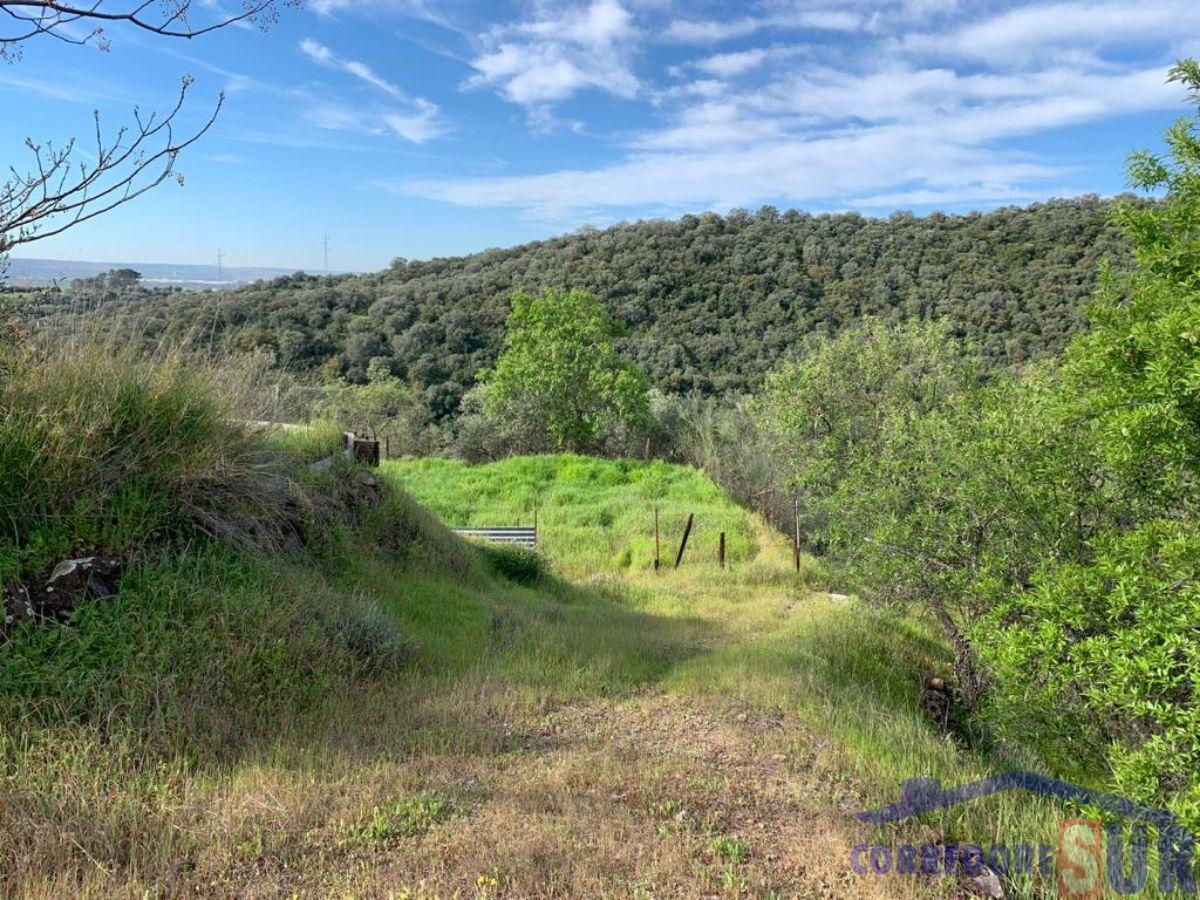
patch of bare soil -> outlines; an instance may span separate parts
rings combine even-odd
[[[380,845],[331,833],[308,836],[314,843],[286,869],[273,864],[225,874],[212,888],[241,896],[300,896],[550,898],[867,897],[904,896],[917,885],[855,875],[848,862],[852,846],[870,840],[852,815],[861,805],[831,777],[822,740],[802,733],[781,714],[749,713],[718,703],[655,695],[622,702],[596,702],[562,708],[533,721],[496,723],[509,750],[493,756],[434,757],[398,762],[397,782],[448,799],[451,814]]]

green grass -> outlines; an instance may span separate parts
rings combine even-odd
[[[783,710],[805,724],[791,751],[846,788],[860,806],[895,802],[903,779],[932,776],[951,786],[1015,768],[1040,769],[1033,754],[1018,746],[968,748],[942,736],[918,708],[923,686],[932,675],[950,678],[951,657],[936,628],[929,623],[813,592],[829,578],[807,557],[800,576],[791,571],[787,539],[771,532],[755,516],[731,503],[701,472],[658,462],[610,461],[566,456],[517,458],[478,467],[440,459],[389,463],[385,471],[452,525],[508,524],[522,521],[537,497],[544,549],[554,566],[628,610],[636,610],[665,633],[686,636],[651,671],[617,666],[602,684],[629,692],[649,686],[676,694],[736,702],[762,711]],[[932,828],[956,839],[983,844],[1056,843],[1059,819],[1073,816],[1097,818],[1098,812],[1012,792],[925,816],[897,828],[879,828],[873,838],[882,842],[924,841]],[[647,551],[647,519],[656,505],[669,512],[662,520],[677,520],[687,511],[697,512],[696,547],[712,546],[717,529],[737,536],[734,567],[718,571],[709,553],[690,555],[679,572],[653,573]],[[1016,876],[1006,886],[1018,896],[1035,895],[1054,886],[1038,876]],[[627,662],[645,651],[645,635],[622,631],[617,645]],[[603,639],[593,633],[572,650],[582,658],[594,658]],[[612,608],[597,610],[596,627],[608,631]],[[528,686],[537,683],[543,670],[539,659]],[[1098,774],[1089,786],[1107,789]]]
[[[895,799],[901,779],[928,775],[954,784],[1014,765],[1021,749],[967,750],[942,738],[917,709],[924,679],[950,670],[948,654],[930,627],[819,593],[828,578],[810,559],[795,573],[787,543],[695,469],[656,462],[606,461],[573,456],[520,458],[478,468],[442,460],[387,463],[378,482],[343,463],[316,475],[305,464],[332,447],[334,428],[264,434],[239,426],[234,400],[215,392],[203,369],[169,357],[146,361],[98,352],[75,360],[20,354],[0,392],[0,473],[4,478],[0,578],[31,577],[62,556],[109,549],[129,561],[118,596],[82,605],[69,623],[22,626],[0,645],[0,889],[34,896],[288,893],[375,895],[396,889],[396,877],[365,866],[401,865],[433,893],[526,896],[552,885],[561,896],[636,893],[661,878],[678,893],[747,892],[763,877],[762,832],[738,831],[719,808],[705,816],[703,832],[635,812],[671,801],[672,816],[721,796],[739,776],[706,759],[681,782],[699,709],[780,721],[774,730],[744,733],[835,814],[838,829],[862,835],[849,812]],[[1052,839],[1059,808],[1027,797],[1005,794],[873,836],[888,841],[919,838],[929,825],[974,842]],[[656,697],[667,698],[665,739],[632,752],[591,744],[594,727]],[[544,560],[468,545],[438,525],[529,523],[536,505]],[[573,706],[602,716],[561,753],[555,715]],[[688,512],[697,518],[683,567],[670,564]],[[665,570],[653,572],[653,510],[659,508]],[[650,840],[656,852],[605,868],[605,860]],[[726,531],[731,568],[716,568],[716,535]],[[598,801],[633,794],[629,803],[588,812]],[[1046,887],[1026,879],[1009,885],[1019,894]],[[605,834],[604,853],[587,849],[594,834]],[[590,806],[569,806],[582,788]]]
[[[409,493],[450,526],[532,524],[536,512],[541,551],[565,572],[635,571],[651,567],[654,557],[654,513],[659,510],[660,552],[664,567],[672,565],[689,514],[696,516],[684,558],[689,565],[699,561],[715,563],[719,532],[726,532],[728,561],[737,566],[752,561],[758,552],[754,522],[712,480],[694,468],[655,461],[607,460],[571,455],[515,457],[488,465],[472,466],[455,460],[435,459],[388,461],[383,468]]]

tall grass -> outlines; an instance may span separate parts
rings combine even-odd
[[[2,345],[4,377],[0,382],[0,582],[25,577],[68,555],[128,549],[201,532],[237,546],[291,547],[297,543],[303,497],[290,475],[296,454],[287,447],[274,446],[240,422],[238,399],[225,369],[170,348],[147,356],[130,347],[80,334],[62,342]]]
[[[673,564],[689,514],[696,516],[685,556],[688,565],[716,564],[719,532],[726,532],[727,559],[734,565],[748,564],[760,551],[751,517],[705,474],[689,466],[650,461],[600,459],[569,454],[517,457],[476,467],[460,461],[436,458],[389,461],[384,468],[409,493],[451,526],[530,524],[537,515],[540,550],[564,571],[574,574],[602,571],[637,571],[651,568],[655,551],[655,509],[659,516],[660,553],[664,567]]]

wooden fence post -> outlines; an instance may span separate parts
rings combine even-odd
[[[799,572],[801,567],[801,540],[800,529],[799,498],[795,497],[793,502],[794,522],[793,549],[794,565],[797,572]]]
[[[655,550],[653,566],[656,573],[661,569],[660,545],[659,518],[659,509],[656,505],[654,509],[654,524]]]
[[[721,569],[725,569],[726,557],[726,533],[723,531],[719,533],[718,556],[718,562]]]
[[[676,570],[680,566],[693,525],[694,517],[694,513],[689,513],[681,543],[675,560],[674,567]]]

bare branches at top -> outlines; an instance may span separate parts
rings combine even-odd
[[[94,113],[94,147],[73,139],[60,146],[27,138],[25,143],[33,158],[26,172],[10,164],[6,180],[0,180],[0,260],[11,247],[56,235],[125,204],[171,178],[183,183],[176,166],[178,155],[209,130],[224,102],[221,94],[209,116],[190,128],[180,128],[180,114],[193,78],[184,77],[174,106],[164,115],[133,110],[133,122],[105,135],[98,112]],[[118,6],[122,1],[90,0],[81,4],[51,0],[0,0],[0,61],[15,62],[25,41],[46,37],[77,45],[90,44],[108,50],[104,27],[113,23],[168,38],[194,38],[237,23],[251,22],[264,28],[275,20],[280,3],[297,6],[301,0],[244,0],[239,12],[222,11],[219,0],[201,0],[204,23],[192,22],[193,0],[126,0],[130,5]]]
[[[203,4],[206,17],[215,11],[216,16],[202,23],[192,22],[193,0],[133,0],[127,5],[106,4],[104,0],[83,3],[59,2],[52,0],[0,0],[0,60],[18,57],[23,42],[43,36],[78,45],[92,43],[104,50],[109,49],[104,29],[108,25],[121,25],[161,36],[191,39],[240,22],[250,22],[264,28],[276,19],[280,0],[244,0],[240,10],[226,13],[214,5]],[[285,0],[290,5],[298,5],[298,0]]]
[[[94,146],[85,150],[74,138],[61,148],[27,139],[26,144],[33,156],[33,169],[25,174],[10,166],[10,178],[0,185],[0,253],[18,244],[53,236],[132,200],[169,179],[183,180],[174,167],[179,153],[200,138],[213,124],[224,100],[221,96],[212,112],[200,126],[179,135],[175,124],[192,81],[184,78],[175,104],[167,114],[133,112],[134,124],[123,126],[110,136],[103,135],[98,113],[94,115]]]

